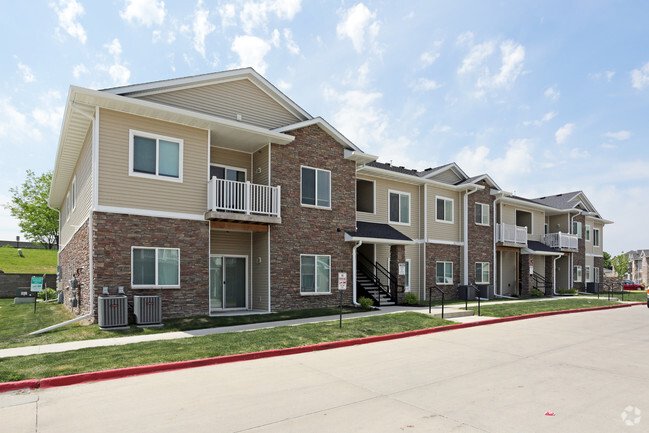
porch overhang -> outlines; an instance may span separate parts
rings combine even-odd
[[[365,243],[396,245],[408,245],[417,243],[394,228],[387,224],[373,223],[357,221],[356,226],[356,231],[349,231],[345,232],[345,241],[354,242],[361,241]]]
[[[528,245],[521,250],[521,254],[537,255],[542,256],[562,256],[563,253],[538,241],[528,241]]]

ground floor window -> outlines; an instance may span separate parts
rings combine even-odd
[[[139,287],[164,287],[175,288],[179,287],[179,276],[180,272],[179,257],[179,249],[175,248],[132,247],[132,269],[131,274],[132,278],[131,285]]]
[[[591,270],[590,266],[586,266],[585,271],[585,280],[586,282],[590,282],[591,280],[590,270]]]
[[[599,283],[599,269],[600,268],[596,267],[594,269],[594,282]]]
[[[406,259],[405,264],[405,289],[406,291],[410,291],[410,259]]]
[[[437,284],[453,284],[453,262],[436,262],[436,280]]]
[[[580,266],[574,266],[573,269],[573,282],[582,282],[582,267]]]
[[[489,262],[475,262],[475,284],[488,284],[490,279],[489,272]]]
[[[300,289],[301,293],[330,293],[331,287],[330,260],[330,256],[322,255],[301,255],[300,260]]]

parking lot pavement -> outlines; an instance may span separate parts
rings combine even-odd
[[[407,431],[478,432],[624,432],[649,430],[649,311],[641,305],[628,308],[537,318],[324,351],[205,367],[29,392],[0,395],[0,432],[171,432],[332,432],[384,432]]]

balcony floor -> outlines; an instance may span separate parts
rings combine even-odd
[[[281,217],[276,217],[264,215],[249,214],[232,212],[209,211],[205,213],[205,220],[233,222],[242,222],[258,224],[281,224]]]

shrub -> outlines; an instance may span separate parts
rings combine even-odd
[[[362,309],[368,311],[372,309],[373,305],[373,300],[369,298],[365,297],[359,297],[358,301]]]
[[[416,294],[411,292],[407,292],[409,293],[406,293],[403,299],[403,303],[406,305],[417,305],[419,304],[419,300]]]
[[[531,291],[531,296],[534,297],[544,297],[545,295],[545,293],[535,288],[532,288]]]
[[[575,295],[579,292],[578,291],[577,289],[560,289],[556,291],[558,294],[567,295]]]
[[[47,292],[47,298],[48,300],[57,299],[58,294],[56,290],[49,288],[43,290],[38,294],[38,298],[44,300],[46,292]]]

